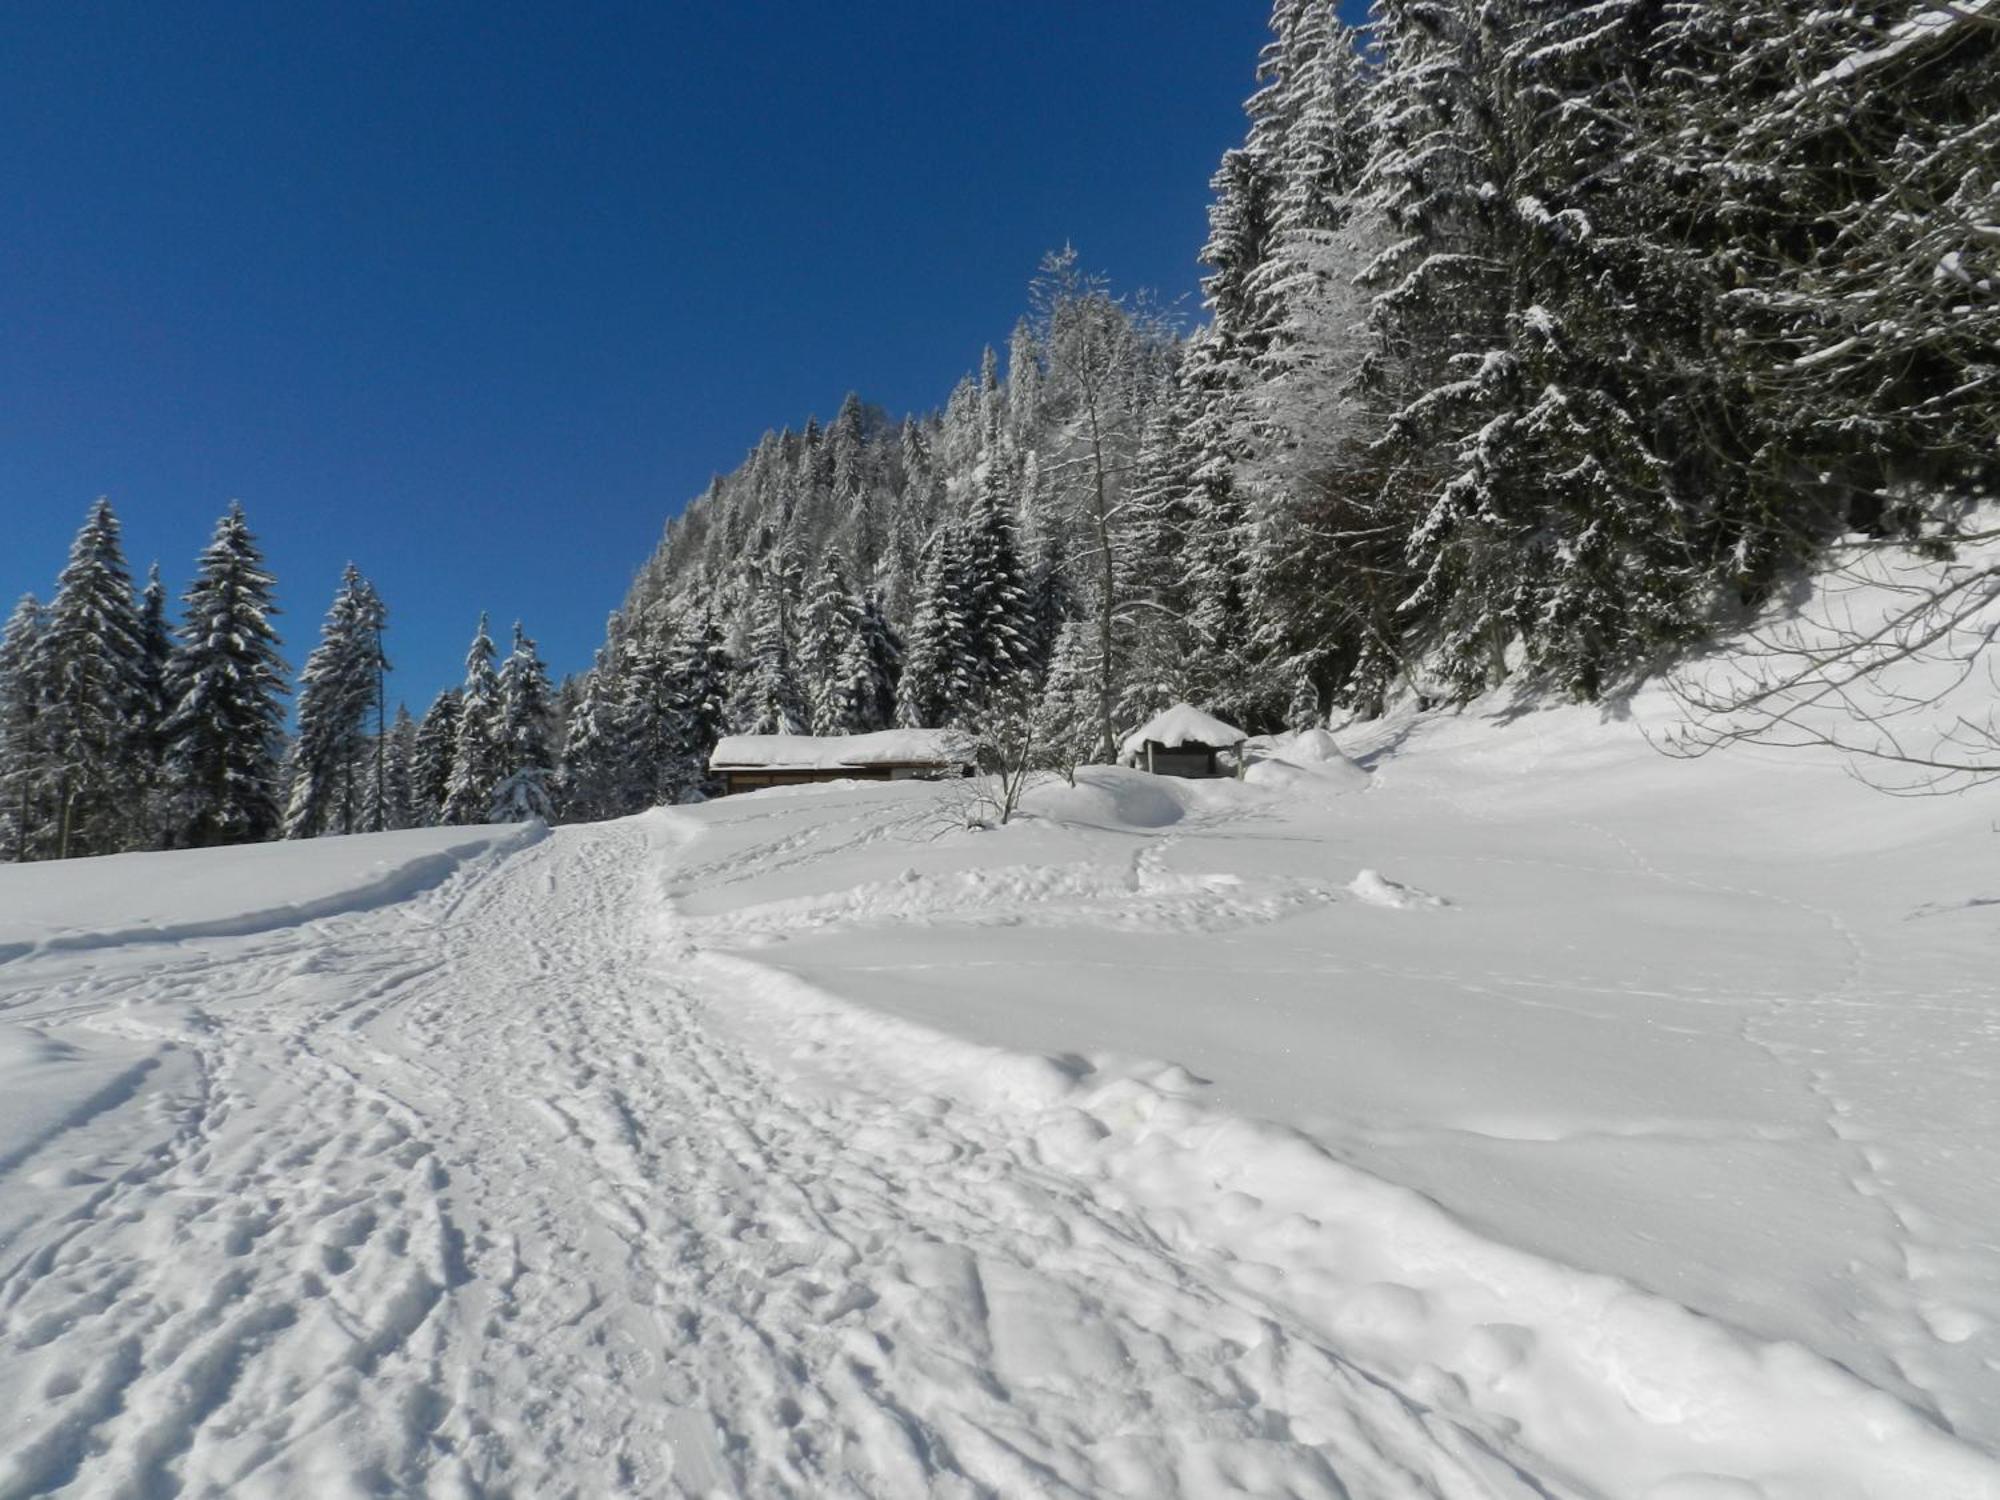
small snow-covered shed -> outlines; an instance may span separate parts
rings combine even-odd
[[[1177,703],[1130,733],[1121,744],[1121,762],[1156,774],[1188,778],[1214,777],[1225,774],[1220,763],[1221,752],[1234,750],[1246,740],[1245,732],[1187,703]]]
[[[971,774],[974,752],[966,737],[949,730],[899,729],[859,735],[825,736],[770,734],[729,736],[719,741],[710,759],[710,770],[722,784],[724,795],[770,787],[800,785],[847,779],[884,780],[935,779]]]

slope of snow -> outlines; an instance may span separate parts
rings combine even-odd
[[[0,1074],[59,1104],[25,1125],[0,1114],[0,1494],[1284,1495],[1376,1500],[1888,1500],[2000,1496],[2000,1017],[1991,797],[1912,803],[1874,797],[1827,763],[1744,754],[1690,764],[1654,756],[1633,724],[1567,711],[1411,720],[1340,738],[1365,784],[1180,782],[1107,768],[1037,790],[1007,828],[967,831],[938,785],[856,784],[759,794],[470,850],[351,839],[265,852],[158,857],[164,878],[70,883],[24,918],[0,903]],[[450,853],[452,865],[397,887],[391,869]],[[198,860],[197,897],[159,894]]]
[[[544,830],[533,826],[417,829],[387,834],[166,854],[144,853],[31,865],[0,864],[0,963],[37,949],[104,947],[130,942],[241,934],[289,926],[320,916],[402,901],[441,880],[467,860],[532,840]]]

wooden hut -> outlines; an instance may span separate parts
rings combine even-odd
[[[1177,703],[1129,734],[1121,744],[1121,762],[1155,774],[1189,778],[1206,778],[1233,774],[1233,766],[1225,767],[1221,760],[1225,753],[1233,754],[1246,738],[1244,732],[1188,704]]]
[[[974,752],[964,737],[951,731],[906,729],[847,736],[767,735],[728,736],[719,742],[710,759],[710,769],[726,795],[770,787],[804,785],[842,780],[892,780],[939,779],[969,775],[973,771]]]

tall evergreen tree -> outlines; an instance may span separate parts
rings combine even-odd
[[[411,826],[425,827],[443,825],[449,796],[452,768],[456,752],[460,704],[460,690],[451,687],[440,692],[419,722],[415,737],[411,767]]]
[[[580,698],[566,728],[556,789],[559,815],[569,821],[595,821],[628,811],[622,789],[629,775],[620,728],[621,679],[618,671],[621,642],[614,637],[597,651],[592,669],[584,674]]]
[[[46,692],[39,675],[43,661],[39,643],[47,624],[47,612],[35,595],[24,595],[0,631],[0,858],[18,862],[45,855],[50,822],[47,814],[48,776],[38,729]]]
[[[284,833],[293,838],[362,831],[369,826],[368,805],[380,806],[381,741],[370,733],[370,719],[377,714],[385,663],[381,641],[383,618],[376,594],[350,562],[321,629],[321,637],[299,676],[297,731],[291,755],[291,785]]]
[[[488,630],[487,615],[482,614],[466,660],[466,676],[459,693],[452,760],[440,820],[453,826],[485,822],[495,790],[503,777],[500,741],[500,693],[495,665],[496,649]]]
[[[857,628],[857,606],[850,591],[844,561],[837,547],[828,547],[805,601],[797,662],[812,732],[821,735],[841,732],[836,727],[842,716],[841,654]]]
[[[516,621],[510,653],[499,673],[498,743],[500,780],[494,791],[490,815],[493,821],[553,820],[556,811],[552,784],[555,768],[551,737],[553,725],[553,693],[535,644]]]
[[[669,783],[675,802],[704,795],[712,788],[708,768],[710,756],[728,728],[729,685],[734,671],[718,623],[711,613],[704,612],[685,629],[673,670],[674,706],[680,728],[682,758]]]
[[[799,686],[781,580],[774,577],[760,590],[754,631],[740,668],[738,685],[731,718],[737,733],[749,734],[798,734],[808,732],[811,724]]]
[[[191,847],[256,842],[276,837],[281,829],[280,757],[286,672],[272,625],[274,584],[239,504],[232,503],[199,561],[197,578],[185,596],[186,611],[165,679],[172,707],[165,725],[163,768],[173,843]]]
[[[75,539],[40,637],[38,672],[44,701],[37,723],[38,755],[48,778],[56,857],[113,852],[142,843],[146,832],[143,794],[150,725],[146,721],[144,648],[141,621],[121,547],[119,523],[107,499],[98,500]]]
[[[923,579],[908,640],[898,692],[897,723],[905,727],[941,728],[953,722],[961,707],[970,703],[973,689],[962,540],[956,527],[945,527],[933,537],[927,550]]]
[[[991,700],[1016,693],[1036,669],[1035,632],[1027,582],[1017,543],[1010,482],[1014,475],[997,454],[989,458],[965,532],[960,583],[969,674],[969,700],[962,707],[973,710]]]
[[[415,796],[414,772],[416,763],[418,726],[405,705],[399,703],[387,735],[381,758],[383,768],[381,826],[388,829],[404,829],[419,826]]]
[[[870,596],[862,605],[840,653],[836,668],[834,710],[830,727],[821,733],[868,733],[890,728],[895,720],[898,681],[901,668],[901,647],[876,598]]]

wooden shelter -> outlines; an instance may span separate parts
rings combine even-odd
[[[1244,732],[1186,703],[1175,704],[1128,735],[1121,745],[1121,762],[1155,774],[1187,778],[1213,778],[1233,773],[1234,766],[1224,767],[1223,755],[1234,754],[1247,738]]]
[[[974,768],[973,750],[964,737],[949,730],[903,730],[844,736],[770,735],[729,736],[720,741],[710,759],[710,769],[726,795],[771,787],[804,785],[843,780],[931,780],[970,775]]]

